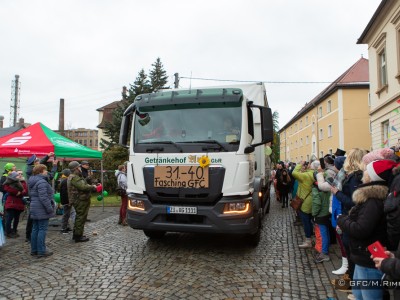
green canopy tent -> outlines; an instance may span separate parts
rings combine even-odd
[[[73,141],[63,136],[56,133],[41,123],[39,122],[32,125],[0,138],[0,159],[5,158],[25,158],[30,157],[34,154],[39,157],[43,157],[49,153],[54,151],[56,159],[63,161],[64,160],[93,160],[97,159],[101,160],[101,182],[103,186],[103,173],[102,152],[88,148]],[[104,198],[103,200],[103,209],[104,207]]]

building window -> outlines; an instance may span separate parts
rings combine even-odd
[[[332,155],[333,154],[333,150],[331,149],[329,149],[329,154]]]
[[[324,152],[322,151],[320,151],[320,157],[324,157]]]
[[[312,132],[316,131],[315,130],[315,122],[312,122]]]
[[[307,161],[309,161],[310,157],[309,159],[309,155],[307,155]]]
[[[300,120],[300,125],[299,126],[300,128],[298,129],[302,129],[302,120]]]
[[[332,137],[332,125],[328,125],[328,137]]]
[[[319,131],[319,140],[322,140],[323,138],[323,131],[322,127]]]
[[[310,144],[309,143],[309,136],[306,136],[306,145]]]
[[[305,124],[307,127],[308,123],[308,116],[306,116],[305,120]]]
[[[330,113],[332,109],[331,104],[331,100],[328,100],[327,105],[327,112]]]
[[[379,87],[382,88],[386,86],[387,84],[387,74],[386,55],[386,50],[384,47],[381,52],[378,54],[379,60],[378,59],[379,67]]]
[[[320,106],[318,111],[319,117],[320,118],[322,118],[322,106]]]
[[[300,146],[303,146],[303,139],[301,137],[300,142]]]
[[[316,149],[316,144],[317,143],[313,142],[312,147],[312,152],[315,153]]]
[[[390,147],[389,138],[389,121],[385,121],[387,122],[382,123],[382,134],[383,132],[382,140],[382,144],[386,145],[384,146],[386,147]]]

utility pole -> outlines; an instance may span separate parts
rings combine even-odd
[[[14,127],[17,125],[18,115],[19,117],[20,99],[20,90],[19,75],[15,75],[15,80],[12,81],[11,104],[10,102],[10,127]]]
[[[174,84],[174,88],[179,88],[179,73],[175,73],[174,76],[175,77]]]

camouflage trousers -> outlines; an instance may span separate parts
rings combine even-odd
[[[75,208],[76,214],[73,232],[74,237],[78,237],[82,236],[84,231],[84,227],[87,217],[90,205],[90,199],[86,201],[80,201],[73,203],[73,207]]]

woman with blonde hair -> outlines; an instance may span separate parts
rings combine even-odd
[[[331,191],[336,197],[341,204],[341,209],[342,215],[348,215],[350,210],[355,204],[352,199],[353,194],[357,187],[362,184],[363,173],[365,168],[365,166],[362,160],[363,156],[367,154],[366,151],[358,148],[354,148],[350,150],[350,151],[343,164],[343,168],[346,173],[346,177],[343,182],[342,189],[340,190],[336,187],[332,186]],[[342,237],[342,241],[347,255],[348,261],[348,276],[344,275],[348,278],[349,277],[352,281],[355,266],[353,262],[350,257],[349,237],[347,233],[343,233]]]

